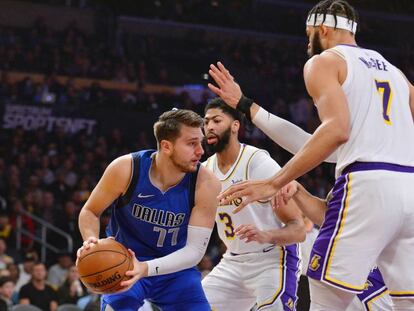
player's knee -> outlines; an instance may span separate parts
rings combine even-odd
[[[414,298],[408,299],[410,298],[392,298],[394,306],[393,307],[395,311],[403,311],[414,310]]]
[[[310,279],[309,285],[310,285],[311,306],[310,309],[312,311],[341,311],[346,310],[351,303],[355,296],[355,294],[347,292],[343,290],[337,289],[333,287],[316,280]]]

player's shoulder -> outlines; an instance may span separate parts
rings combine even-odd
[[[118,157],[113,160],[108,166],[108,169],[112,169],[117,170],[124,169],[129,167],[130,169],[132,160],[132,154],[130,153]]]
[[[250,162],[255,159],[260,158],[267,157],[271,158],[269,153],[267,150],[258,148],[250,145],[245,145],[246,154],[245,152],[245,154],[249,161]]]
[[[221,189],[221,184],[219,180],[212,171],[201,165],[200,166],[197,179],[197,189],[201,189],[201,188],[205,189],[209,189],[209,188],[213,191],[217,189],[218,189],[219,192]]]
[[[322,54],[315,55],[308,60],[305,64],[304,68],[305,72],[311,72],[315,71],[316,72],[321,70],[332,69],[338,68],[344,64],[346,62],[344,58],[340,54],[333,52],[334,50],[333,49],[329,49],[321,53]]]

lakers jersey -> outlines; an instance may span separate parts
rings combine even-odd
[[[234,230],[240,225],[245,224],[254,224],[259,230],[264,230],[281,228],[282,224],[274,214],[271,205],[269,201],[251,203],[242,210],[236,214],[233,214],[233,210],[241,203],[236,199],[229,205],[217,207],[216,222],[219,236],[226,246],[229,252],[240,254],[261,251],[271,244],[266,245],[255,242],[246,243],[238,238],[235,234]],[[223,174],[218,167],[216,154],[210,157],[202,164],[214,172],[221,182],[222,187],[222,191],[234,184],[250,179],[250,167],[258,153],[265,153],[269,159],[271,164],[266,171],[267,176],[261,176],[260,179],[271,177],[280,169],[276,162],[272,160],[266,151],[248,145],[242,144],[237,159],[227,173]]]
[[[347,66],[347,76],[342,86],[348,102],[351,130],[349,140],[338,148],[337,175],[348,165],[356,161],[365,162],[384,162],[408,166],[414,166],[414,125],[409,102],[409,89],[408,84],[401,72],[381,55],[375,51],[349,45],[339,45],[329,50],[345,59]]]
[[[185,246],[187,239],[187,230],[192,208],[194,204],[195,187],[198,169],[193,173],[187,173],[181,181],[176,185],[163,192],[152,184],[149,176],[154,150],[145,150],[132,154],[133,164],[133,172],[130,185],[126,193],[113,203],[110,222],[106,230],[108,236],[114,236],[116,240],[134,251],[139,260],[146,260],[165,256]]]

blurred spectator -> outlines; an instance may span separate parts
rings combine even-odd
[[[75,204],[71,199],[65,202],[62,212],[58,214],[56,220],[53,222],[56,226],[70,235],[75,246],[82,244],[82,238],[79,230],[78,223],[78,218],[80,207]],[[58,247],[62,249],[67,249],[68,245],[67,239],[61,236],[56,236],[53,244]]]
[[[16,287],[17,282],[19,278],[19,274],[20,274],[18,266],[16,264],[12,263],[12,264],[7,265],[7,269],[9,272],[9,277],[14,284],[14,289],[12,297],[12,299],[15,304],[18,303],[18,290]]]
[[[5,240],[3,239],[5,238],[0,238],[0,269],[4,269],[6,268],[8,264],[14,263],[14,259],[10,256],[7,253],[7,245]]]
[[[21,200],[16,198],[11,198],[11,206],[12,208],[10,218],[10,224],[16,229],[18,217],[21,217],[21,224],[23,229],[26,230],[33,235],[35,235],[35,225],[32,219],[26,215],[21,213],[24,208]],[[33,245],[33,238],[25,234],[21,234],[21,247],[25,250],[31,249]],[[14,238],[12,242],[8,244],[16,248],[16,239]]]
[[[15,234],[14,229],[10,221],[8,213],[0,210],[0,238],[8,244],[12,244],[15,240]]]
[[[69,270],[73,263],[71,256],[71,254],[66,253],[62,253],[58,255],[57,259],[57,263],[51,266],[48,271],[48,276],[47,280],[49,285],[50,285],[55,289],[57,289],[63,284],[67,277]]]
[[[16,284],[16,290],[20,291],[21,287],[29,282],[32,276],[32,271],[34,266],[38,260],[38,255],[34,252],[28,252],[24,255],[23,262],[18,265],[19,271],[19,278]]]
[[[14,291],[15,284],[14,283],[9,277],[0,277],[0,311],[11,311],[14,304],[12,298]]]
[[[30,282],[22,287],[19,292],[19,304],[31,304],[36,306],[43,310],[56,311],[58,306],[58,300],[57,293],[50,285],[46,284],[46,279],[47,273],[45,265],[42,263],[36,263],[33,267],[32,273],[32,277]]]
[[[59,287],[58,292],[58,304],[76,304],[79,298],[85,295],[86,289],[82,285],[80,281],[78,271],[76,266],[72,265],[69,269],[67,273],[66,278],[63,284]]]

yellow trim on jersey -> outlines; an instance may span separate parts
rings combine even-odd
[[[349,173],[348,178],[346,196],[343,216],[341,220],[339,228],[334,240],[328,259],[327,266],[325,272],[324,278],[332,283],[340,285],[350,289],[361,291],[365,288],[365,284],[358,286],[334,279],[333,277],[329,276],[329,272],[332,260],[334,255],[338,240],[342,232],[348,212],[349,206],[350,197],[351,189],[352,173]]]
[[[213,157],[209,157],[207,160],[206,165],[205,163],[205,167],[209,169],[214,172],[214,167],[209,168],[211,167],[210,166],[211,158]]]
[[[371,308],[371,304],[376,300],[381,297],[387,294],[389,294],[389,292],[390,291],[386,290],[385,291],[378,295],[373,298],[367,302],[367,305],[368,311],[372,311],[373,309]]]
[[[243,150],[242,150],[240,155],[233,169],[228,176],[224,179],[220,179],[221,182],[228,181],[226,180],[230,179],[236,170],[241,160],[246,149],[246,145],[244,143],[243,146]]]
[[[284,277],[285,275],[284,270],[285,264],[285,260],[287,256],[285,248],[280,246],[280,255],[279,272],[280,274],[279,287],[274,295],[269,300],[264,302],[257,306],[257,310],[265,306],[272,305],[276,300],[280,294],[284,286],[285,281]]]
[[[247,162],[246,168],[245,171],[245,179],[248,180],[249,180],[248,171],[250,162],[252,158],[257,152],[262,151],[259,149],[254,152],[252,154],[249,158]]]
[[[246,167],[245,174],[245,179],[248,180],[250,179],[248,175],[249,165],[252,158],[257,152],[262,151],[264,150],[261,149],[256,150],[253,154],[252,154],[248,160]],[[262,203],[260,204],[265,204],[270,202],[272,200],[268,199],[270,200],[259,200],[256,202]]]

